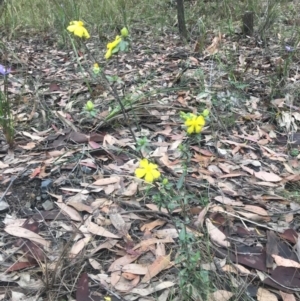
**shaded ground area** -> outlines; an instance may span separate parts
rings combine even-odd
[[[16,143],[14,151],[6,151],[4,142],[1,158],[3,206],[0,214],[3,230],[1,236],[1,292],[5,298],[19,292],[31,297],[40,296],[41,300],[63,300],[69,296],[77,300],[103,300],[103,295],[109,295],[114,300],[183,300],[178,274],[186,270],[184,285],[194,300],[296,300],[299,296],[300,279],[298,198],[297,194],[299,178],[298,145],[299,96],[298,50],[287,50],[281,40],[268,40],[268,48],[254,38],[242,38],[239,34],[227,37],[221,34],[208,36],[203,51],[198,44],[183,45],[177,36],[170,33],[154,38],[146,33],[133,32],[132,51],[109,62],[104,72],[122,100],[128,116],[124,118],[118,103],[107,86],[90,73],[93,63],[88,58],[91,53],[100,66],[104,65],[102,49],[106,47],[93,38],[86,43],[87,49],[78,45],[78,54],[82,69],[71,50],[58,49],[55,39],[48,37],[36,37],[7,43],[11,52],[1,58],[0,64],[13,66],[9,79],[9,95],[14,106],[13,114],[16,119]],[[139,157],[139,146],[142,154],[158,164],[161,173],[170,183],[149,186],[134,176]],[[187,136],[179,112],[199,112],[208,107],[212,113],[200,139]],[[92,100],[97,110],[95,118],[82,109],[88,100]],[[147,143],[138,145],[128,129],[130,127],[138,142],[145,138]],[[5,191],[13,177],[17,177],[6,194]]]

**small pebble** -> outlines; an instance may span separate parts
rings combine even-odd
[[[54,207],[54,205],[52,201],[48,200],[43,203],[42,204],[43,209],[47,211],[49,211],[53,209]]]
[[[86,174],[90,174],[94,171],[92,169],[88,167],[83,165],[82,167],[81,165],[81,171]]]
[[[50,179],[47,179],[43,180],[41,184],[41,188],[42,192],[45,192],[49,190],[52,186],[53,181]]]

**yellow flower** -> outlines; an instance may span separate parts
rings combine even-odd
[[[121,36],[117,35],[114,41],[107,44],[107,49],[108,49],[105,55],[105,58],[108,59],[112,56],[112,53],[113,49],[117,47],[121,41],[122,40]]]
[[[124,26],[121,30],[121,34],[123,37],[127,37],[129,34],[128,29],[125,27]]]
[[[90,36],[87,30],[84,26],[84,23],[81,21],[71,21],[69,26],[67,28],[68,31],[73,33],[73,34],[82,38],[83,37],[88,39]]]
[[[203,116],[197,116],[193,114],[191,114],[191,117],[187,119],[186,118],[185,124],[187,127],[187,133],[189,134],[196,133],[200,133],[202,129],[205,124],[205,120]]]
[[[143,159],[140,161],[139,168],[136,169],[135,172],[136,177],[141,178],[145,177],[144,178],[146,182],[150,182],[151,183],[156,179],[160,177],[160,172],[156,169],[158,168],[156,164],[149,163],[147,159]]]
[[[117,47],[119,43],[120,43],[122,38],[121,37],[117,35],[114,41],[110,43],[107,44],[107,49],[111,49],[112,50],[116,47]]]

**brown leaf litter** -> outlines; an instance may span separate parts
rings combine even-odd
[[[187,190],[196,196],[184,209],[189,215],[188,233],[193,233],[202,244],[200,250],[204,254],[205,236],[208,232],[211,247],[210,262],[200,263],[203,269],[220,272],[224,282],[214,281],[216,290],[208,296],[208,300],[227,300],[238,297],[238,288],[257,300],[296,300],[299,296],[300,274],[298,221],[300,206],[281,193],[299,181],[299,165],[296,159],[290,157],[285,141],[292,141],[290,145],[297,146],[298,134],[277,136],[275,126],[268,120],[266,80],[273,75],[279,60],[265,55],[262,48],[254,47],[254,40],[240,41],[240,52],[234,54],[236,76],[242,78],[248,85],[244,92],[252,94],[245,105],[237,101],[237,97],[231,92],[226,70],[218,70],[215,53],[227,64],[226,51],[232,49],[236,43],[224,35],[212,36],[206,48],[207,54],[195,53],[187,46],[179,46],[176,38],[152,40],[150,33],[147,40],[135,41],[135,52],[120,56],[118,64],[110,63],[108,75],[118,74],[122,81],[115,84],[122,97],[129,95],[139,100],[129,112],[130,121],[137,120],[139,125],[125,121],[121,113],[112,120],[120,126],[101,122],[116,105],[108,90],[85,73],[79,72],[71,53],[46,46],[38,53],[38,38],[8,42],[9,47],[19,44],[28,51],[15,51],[15,56],[10,58],[13,70],[9,78],[10,98],[14,101],[23,96],[13,113],[17,121],[16,147],[13,154],[2,153],[0,164],[3,192],[13,176],[17,178],[5,195],[6,203],[0,208],[3,225],[0,278],[14,293],[16,286],[28,295],[33,289],[37,295],[50,294],[55,299],[73,294],[77,300],[103,300],[103,295],[117,296],[121,300],[132,300],[149,297],[154,294],[167,297],[178,290],[178,271],[183,267],[176,260],[178,253],[178,232],[174,226],[174,218],[182,218],[184,213],[180,205],[171,210],[161,210],[144,192],[145,186],[132,176],[136,166],[135,145],[127,126],[132,127],[137,139],[145,137],[150,141],[150,150],[162,174],[176,183],[182,173],[182,155],[178,149],[187,138],[179,117],[179,111],[195,112],[199,106],[211,107],[212,117],[203,133],[203,140],[190,146],[192,157],[184,185]],[[287,118],[283,110],[290,105],[288,97],[271,103],[284,117],[277,124],[297,126],[298,115],[294,114]],[[99,113],[93,121],[82,116],[82,107],[92,98]],[[229,95],[236,127],[225,126],[223,118],[227,113],[223,100]],[[214,80],[211,87],[194,72],[200,68]],[[224,283],[235,276],[236,293],[224,289]],[[288,81],[297,82],[296,69],[291,69]],[[53,179],[52,185],[43,191],[40,184],[49,179]],[[30,75],[37,85],[27,85],[24,74]],[[208,194],[207,204],[199,204],[197,197]],[[282,51],[273,40],[272,51],[280,56]],[[203,94],[198,91],[202,84],[211,90]],[[85,78],[94,91],[90,96]],[[219,102],[216,107],[212,102],[212,94]],[[47,200],[52,208],[47,210],[43,207]],[[198,288],[191,287],[194,296],[199,293]],[[180,70],[183,61],[189,66]],[[213,281],[215,274],[209,275]]]

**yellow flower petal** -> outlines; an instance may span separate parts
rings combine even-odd
[[[197,125],[195,127],[195,133],[200,133],[202,128],[201,126]]]
[[[146,173],[145,177],[145,181],[148,182],[152,183],[154,180],[154,178],[151,172],[147,172],[149,173]]]
[[[135,171],[135,174],[137,178],[143,178],[145,176],[146,172],[146,170],[141,168],[137,168]]]
[[[88,32],[84,27],[83,30],[83,37],[87,39],[91,37],[90,36]]]
[[[160,177],[160,172],[157,170],[153,170],[152,173],[154,179],[156,179]]]
[[[204,126],[205,125],[205,121],[204,117],[200,115],[200,116],[197,117],[196,121],[199,125]]]
[[[108,59],[112,56],[112,50],[110,49],[108,49],[105,55],[105,58]]]
[[[149,164],[148,160],[146,159],[142,159],[140,162],[139,166],[143,168],[147,168]]]
[[[194,128],[195,127],[192,126],[188,127],[187,132],[188,134],[192,134],[194,132]]]
[[[67,28],[68,31],[73,32],[74,32],[74,31],[76,27],[75,25],[69,25]],[[71,21],[70,24],[72,23]]]
[[[187,119],[185,122],[186,127],[187,126],[189,126],[193,125],[193,120],[191,119]]]
[[[153,169],[157,169],[159,167],[155,164],[151,163],[149,163],[149,168]]]
[[[117,39],[111,43],[109,43],[110,45],[110,49],[112,49],[116,48],[121,41],[121,39]]]

